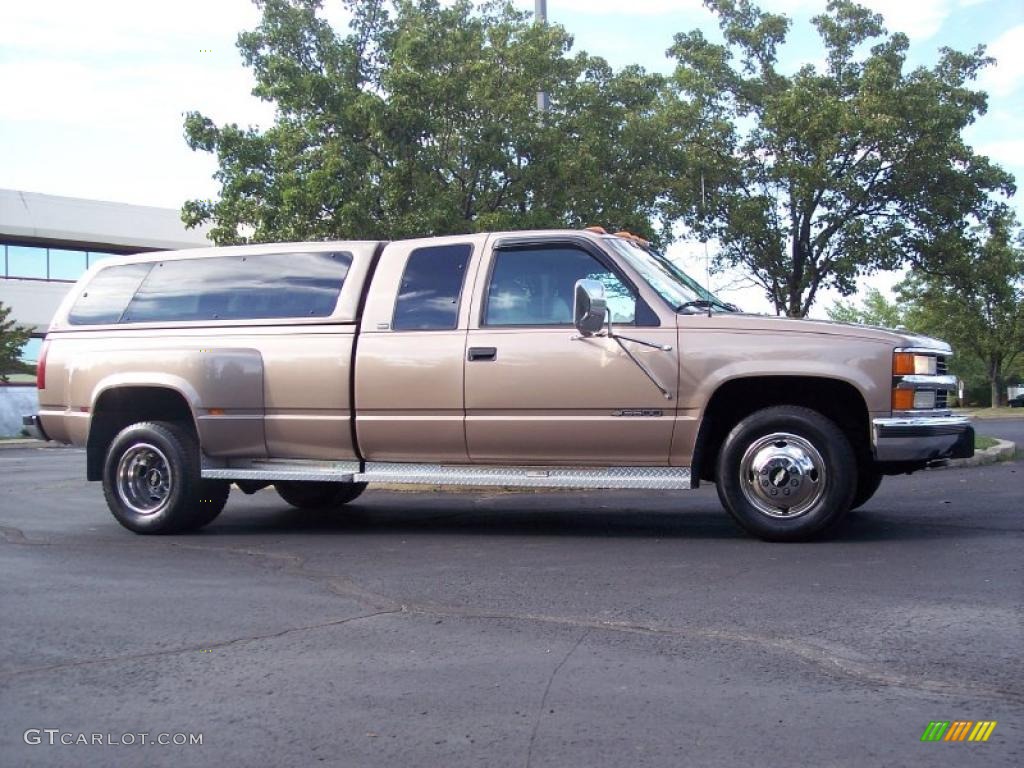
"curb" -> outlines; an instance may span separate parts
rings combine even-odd
[[[963,459],[954,459],[947,464],[947,468],[959,468],[981,466],[987,465],[1014,458],[1016,451],[1016,445],[1013,441],[999,440],[997,445],[980,451],[976,451],[974,457]]]

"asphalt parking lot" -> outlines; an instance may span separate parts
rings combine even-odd
[[[269,490],[248,498],[235,491],[224,515],[199,534],[140,538],[120,528],[106,510],[99,487],[84,481],[84,454],[77,450],[28,448],[0,451],[0,762],[5,765],[663,766],[897,765],[1002,766],[1023,764],[1024,462],[887,479],[878,495],[826,542],[771,545],[745,537],[726,518],[710,485],[690,493],[402,493],[370,490],[350,508],[328,515],[294,512]],[[923,729],[933,720],[998,720],[988,743],[921,743]],[[124,734],[202,734],[202,745],[60,745],[62,733],[126,741]],[[25,744],[28,729],[57,729],[58,743]]]

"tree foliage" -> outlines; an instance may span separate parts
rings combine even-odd
[[[825,311],[830,319],[837,322],[853,323],[893,329],[907,327],[907,312],[904,305],[888,300],[882,292],[874,288],[869,288],[860,307],[851,302],[837,301]]]
[[[894,328],[901,327],[917,333],[941,337],[952,344],[956,353],[950,363],[950,371],[966,381],[970,391],[982,385],[988,390],[993,407],[1003,402],[1008,377],[1024,363],[1024,234],[1017,230],[1013,217],[1004,209],[997,209],[985,226],[974,226],[967,234],[962,251],[948,254],[940,269],[929,271],[916,267],[897,287],[897,300],[891,301],[875,289],[869,290],[860,306],[847,302],[836,302],[826,311],[831,320]]]
[[[31,337],[30,329],[16,324],[13,320],[9,319],[11,309],[0,302],[0,382],[7,383],[10,374],[31,372],[32,368],[21,361],[21,350]]]
[[[760,285],[778,312],[803,317],[827,286],[849,296],[867,273],[909,265],[923,275],[943,273],[944,263],[976,252],[976,226],[996,214],[1000,195],[1013,193],[1012,177],[964,144],[963,130],[986,112],[986,94],[972,87],[978,72],[990,62],[980,47],[966,53],[943,48],[933,67],[907,68],[908,37],[886,32],[881,17],[847,0],[832,0],[813,22],[825,52],[824,64],[787,71],[778,62],[791,25],[785,16],[762,12],[749,0],[706,0],[720,21],[722,43],[694,31],[677,35],[669,52],[676,66],[669,78],[631,66],[616,71],[598,57],[572,52],[572,37],[559,25],[538,25],[506,1],[340,0],[352,18],[347,30],[336,30],[322,18],[320,0],[255,0],[263,13],[257,28],[240,34],[237,46],[256,80],[254,93],[277,108],[274,124],[264,129],[220,125],[194,111],[185,118],[185,136],[192,149],[217,155],[218,199],[187,201],[182,216],[188,225],[211,222],[215,243],[363,238],[383,239],[489,230],[593,225],[629,229],[664,247],[684,224],[703,238],[719,240],[718,267],[738,267]],[[550,93],[551,110],[538,111],[535,93]]]
[[[185,118],[185,135],[192,149],[217,153],[221,191],[218,201],[188,201],[182,214],[189,225],[213,221],[212,238],[219,243],[337,238],[391,238],[511,228],[602,225],[631,229],[664,242],[670,231],[657,178],[666,156],[662,112],[665,79],[633,66],[616,73],[600,58],[570,53],[571,38],[559,25],[540,26],[504,1],[477,6],[466,0],[443,6],[435,0],[345,0],[352,20],[347,34],[340,34],[318,15],[320,0],[263,0],[260,26],[239,36],[239,48],[256,78],[255,94],[277,106],[276,122],[267,130],[220,125],[195,112]],[[536,92],[550,93],[551,111],[538,112]]]
[[[913,302],[910,320],[916,327],[948,340],[960,355],[971,356],[981,365],[990,388],[992,407],[1005,403],[1005,381],[1007,372],[1024,357],[1024,233],[1017,231],[1013,217],[1003,209],[996,212],[985,226],[973,227],[964,241],[964,248],[956,252],[948,252],[940,270],[928,272],[916,269],[900,287],[901,298]]]
[[[707,119],[731,128],[727,154],[709,162],[712,195],[706,209],[687,212],[721,242],[720,265],[741,267],[763,288],[779,313],[804,316],[823,287],[834,287],[844,296],[854,292],[859,276],[910,262],[927,266],[942,260],[947,252],[964,250],[970,221],[985,221],[993,206],[992,193],[1013,193],[1012,178],[964,143],[961,132],[986,110],[986,94],[970,87],[979,70],[989,62],[981,48],[965,53],[943,48],[934,67],[906,70],[907,37],[885,32],[882,17],[845,0],[832,0],[813,21],[826,53],[825,66],[803,65],[794,75],[781,72],[777,56],[790,28],[787,17],[763,12],[747,0],[707,0],[706,5],[717,14],[725,43],[712,43],[699,31],[677,35],[670,53],[678,62],[673,81],[681,100],[693,100]]]

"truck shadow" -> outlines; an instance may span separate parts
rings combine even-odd
[[[665,503],[638,504],[636,499],[618,499],[614,496],[518,493],[478,497],[460,493],[369,493],[352,504],[333,510],[296,510],[269,494],[255,504],[231,500],[225,513],[202,533],[241,535],[281,532],[354,535],[375,534],[482,536],[556,536],[657,538],[661,537],[738,539],[745,538],[718,504],[713,494],[705,503],[682,512]]]
[[[273,533],[361,535],[546,536],[625,538],[658,538],[740,540],[757,541],[737,528],[712,494],[708,497],[670,504],[658,496],[639,503],[635,496],[617,502],[615,495],[593,498],[528,493],[478,498],[461,494],[424,494],[412,499],[393,493],[368,494],[350,505],[334,510],[311,511],[293,509],[272,496],[230,503],[224,515],[199,534],[243,536]],[[888,512],[883,507],[852,512],[820,541],[840,544],[997,536],[1021,532],[994,526],[973,525],[941,512],[924,517],[927,510]]]
[[[910,514],[903,510],[896,512],[887,511],[884,506],[853,511],[830,532],[829,538],[838,541],[862,542],[942,539],[993,538],[1024,534],[1024,527],[1014,527],[968,522],[962,517],[925,509],[917,510]]]

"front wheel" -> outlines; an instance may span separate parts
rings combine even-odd
[[[878,470],[873,467],[862,467],[859,473],[858,478],[857,487],[851,509],[856,509],[862,506],[869,501],[878,490],[882,482],[883,476]]]
[[[275,483],[275,489],[284,501],[293,506],[300,509],[326,509],[343,505],[357,498],[367,488],[367,483],[307,482],[296,481],[288,482],[283,481]]]
[[[716,483],[720,500],[736,522],[749,533],[767,541],[797,541],[813,538],[838,521],[851,508],[857,485],[857,461],[849,441],[835,423],[814,410],[793,406],[775,406],[758,411],[739,422],[727,436],[718,457]]]
[[[108,506],[116,519],[126,528],[140,534],[166,534],[198,529],[212,521],[224,508],[229,492],[229,484],[225,482],[202,480],[201,475],[198,443],[192,431],[179,424],[170,422],[141,422],[126,427],[114,438],[107,451],[103,474],[103,489]]]

